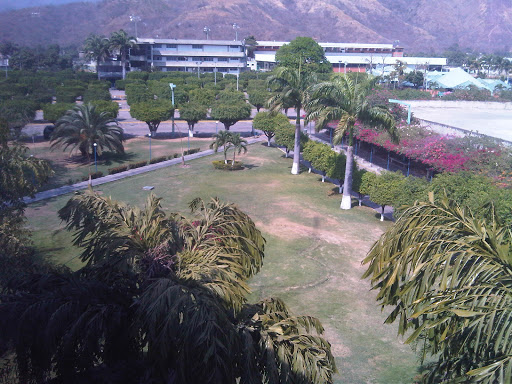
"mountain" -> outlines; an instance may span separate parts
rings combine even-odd
[[[67,3],[76,2],[76,0],[2,0],[0,3],[0,12],[9,10],[25,8],[30,7],[36,7],[48,5],[58,5]],[[99,0],[81,0],[84,1],[101,1]]]
[[[129,15],[137,15],[142,20],[137,23],[138,37],[183,38],[204,38],[203,29],[206,24],[210,29],[210,39],[235,39],[234,23],[240,26],[238,33],[241,38],[252,34],[259,40],[287,41],[299,36],[309,36],[323,42],[389,43],[397,40],[409,51],[439,51],[456,43],[462,47],[489,52],[509,50],[512,39],[512,2],[508,0],[312,0],[104,0],[100,2],[83,2],[52,6],[41,6],[9,11],[0,13],[0,40],[16,42],[21,45],[32,45],[57,43],[64,46],[82,43],[89,33],[109,35],[113,31],[123,28],[134,36],[136,27],[130,20]]]

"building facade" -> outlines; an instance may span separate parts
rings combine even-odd
[[[394,66],[399,60],[410,70],[420,69],[429,71],[432,70],[441,70],[447,60],[444,58],[430,58],[404,57],[404,48],[397,45],[399,44],[371,44],[349,43],[324,43],[320,42],[319,45],[323,48],[326,58],[331,64],[334,72],[375,72],[381,74],[389,72],[389,68]],[[258,41],[258,45],[255,47],[254,56],[258,70],[271,70],[275,65],[275,54],[280,47],[290,42]]]
[[[136,47],[130,50],[129,63],[131,71],[147,70],[170,72],[175,71],[205,73],[239,74],[248,69],[244,43],[240,41],[218,40],[195,40],[173,39],[154,39],[138,38]]]

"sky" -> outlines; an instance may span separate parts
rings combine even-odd
[[[81,0],[0,0],[0,12],[15,9],[30,7],[34,7],[48,5],[58,5],[66,3],[77,2]],[[101,1],[99,0],[82,0],[80,1],[94,2]]]

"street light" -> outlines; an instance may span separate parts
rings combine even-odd
[[[136,40],[138,36],[137,33],[137,22],[141,21],[141,18],[137,16],[133,15],[131,15],[129,16],[130,22],[135,22],[135,36]]]
[[[237,83],[236,88],[238,92],[239,90],[239,74],[238,72],[236,76],[237,78]]]
[[[216,121],[216,135],[218,131],[218,125],[219,121]]]
[[[196,61],[197,67],[197,76],[199,80],[200,78],[200,64],[203,62],[198,61],[197,63]]]
[[[209,27],[205,26],[203,30],[203,31],[206,35],[206,38],[208,41],[209,37],[209,33],[211,30]]]
[[[238,30],[240,27],[235,23],[234,22],[232,26],[235,31],[235,41],[238,41]]]
[[[347,64],[348,64],[346,60],[344,63],[344,73],[348,72],[347,71]]]
[[[217,74],[216,76],[217,70],[217,66],[215,62],[214,75],[214,82],[216,86],[217,84],[217,79],[216,81]]]
[[[174,109],[174,88],[176,88],[176,85],[172,83],[169,83],[171,89],[171,93],[172,105]],[[172,133],[174,133],[175,132],[174,119],[175,110],[173,110],[172,121]]]
[[[95,165],[95,170],[96,174],[98,172],[97,167],[97,143],[94,143],[93,145],[94,149],[94,153]]]
[[[339,73],[341,73],[341,63],[342,61],[340,61],[342,60],[338,61],[339,66],[338,64]]]
[[[151,138],[152,136],[151,131],[148,136],[149,138],[149,159],[151,162]]]

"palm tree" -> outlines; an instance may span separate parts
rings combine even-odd
[[[122,71],[122,78],[125,79],[126,77],[126,61],[127,55],[129,48],[135,47],[135,38],[129,35],[122,29],[112,33],[110,39],[110,49],[119,53],[121,57]]]
[[[123,137],[123,129],[118,125],[116,120],[107,112],[98,113],[94,105],[88,103],[76,106],[71,110],[67,111],[65,115],[56,122],[54,130],[51,137],[52,147],[61,146],[66,150],[69,146],[73,150],[78,149],[85,158],[90,159],[90,155],[94,150],[94,144],[97,144],[96,151],[100,156],[104,148],[120,153],[124,153],[124,148],[122,143]]]
[[[269,77],[268,81],[269,85],[277,85],[279,89],[278,93],[269,99],[269,106],[273,112],[280,111],[287,105],[293,105],[296,112],[296,122],[293,163],[291,173],[294,174],[299,174],[300,144],[300,116],[301,110],[308,100],[309,90],[312,85],[316,83],[317,79],[314,73],[307,71],[301,71],[300,64],[298,69],[283,67],[279,67],[275,70],[275,74]]]
[[[339,143],[345,134],[348,134],[347,159],[341,209],[351,209],[352,175],[354,159],[353,147],[354,143],[354,126],[357,121],[376,127],[383,127],[389,132],[393,140],[397,141],[397,134],[394,120],[392,116],[387,110],[380,107],[371,107],[366,99],[375,83],[375,79],[370,79],[358,82],[353,80],[348,75],[337,77],[331,82],[320,83],[313,87],[311,99],[307,106],[306,122],[314,120],[317,132],[326,127],[327,123],[338,120],[333,139],[333,143]]]
[[[100,79],[99,66],[101,61],[105,59],[110,56],[110,42],[106,37],[93,34],[90,34],[85,41],[84,46],[85,56],[89,59],[93,59],[96,63],[96,68],[99,81]]]
[[[210,149],[214,149],[215,152],[217,152],[219,147],[223,147],[224,157],[224,163],[227,164],[227,152],[231,145],[231,143],[232,133],[226,130],[222,130],[212,136],[215,140],[215,141],[210,144]]]
[[[373,247],[364,262],[369,267],[363,276],[371,278],[373,288],[378,290],[377,299],[382,307],[389,305],[393,308],[387,319],[387,323],[398,321],[400,335],[409,334],[407,342],[418,342],[424,358],[428,354],[435,360],[426,376],[426,381],[431,383],[450,382],[509,383],[512,378],[512,294],[512,262],[510,257],[512,246],[510,228],[502,226],[491,205],[482,217],[475,217],[470,210],[444,198],[440,203],[421,203],[409,208],[397,222]]]
[[[247,144],[248,144],[247,140],[246,140],[242,138],[241,137],[239,133],[232,133],[229,142],[232,145],[234,149],[234,153],[232,165],[236,164],[235,163],[235,158],[237,153],[239,154],[243,151],[245,154],[247,151]]]
[[[196,198],[190,205],[193,217],[189,219],[177,214],[167,216],[161,208],[160,200],[151,194],[142,210],[97,195],[90,191],[75,196],[58,212],[70,230],[75,230],[74,244],[84,248],[81,257],[86,266],[74,273],[58,272],[14,282],[0,298],[1,344],[14,347],[21,382],[42,382],[49,378],[64,382],[90,382],[99,379],[113,383],[157,382],[162,383],[302,383],[331,383],[335,365],[329,345],[321,336],[323,329],[318,319],[307,316],[292,316],[282,301],[268,298],[255,304],[247,304],[249,288],[246,282],[262,268],[265,240],[250,218],[233,205],[213,199],[208,203]]]

